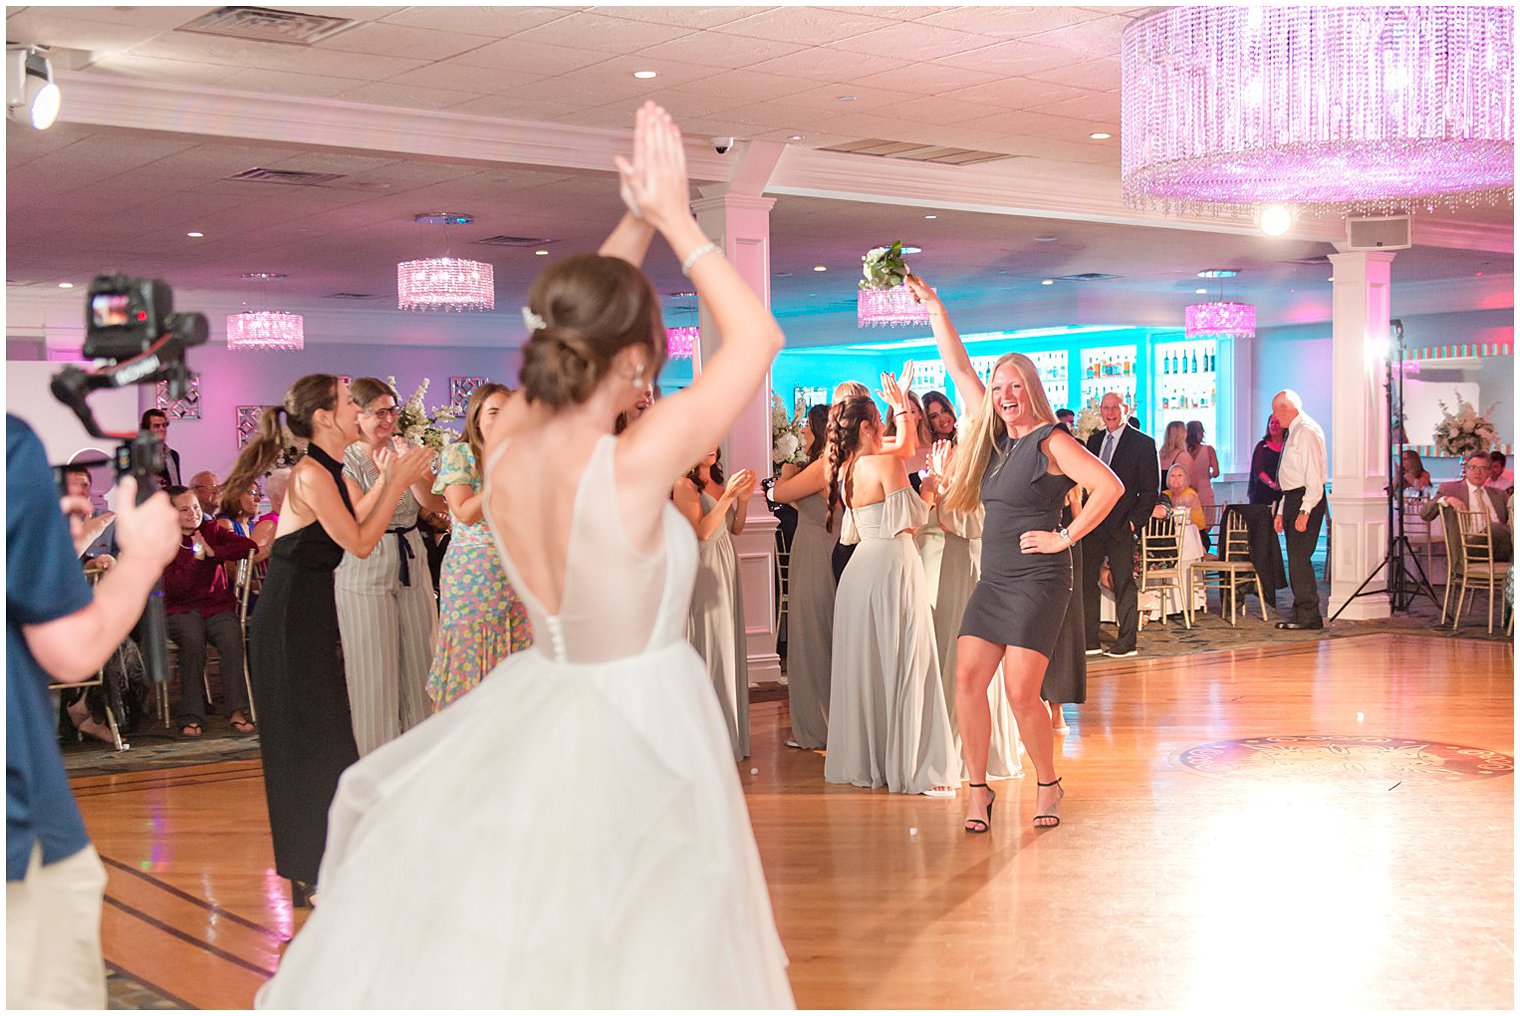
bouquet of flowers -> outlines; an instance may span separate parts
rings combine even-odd
[[[861,290],[881,290],[894,288],[904,285],[909,269],[904,260],[901,241],[896,241],[889,247],[874,248],[863,255],[863,278],[858,285]]]
[[[1094,433],[1102,427],[1102,420],[1098,408],[1090,405],[1082,409],[1073,422],[1072,431],[1077,440],[1084,443]]]
[[[773,464],[778,466],[784,463],[806,464],[806,450],[803,446],[800,432],[802,427],[788,418],[785,407],[778,395],[771,393],[772,455]]]
[[[1486,415],[1480,415],[1472,404],[1463,399],[1458,395],[1458,404],[1455,412],[1448,408],[1444,400],[1438,403],[1443,413],[1443,419],[1433,432],[1434,443],[1441,454],[1461,458],[1473,452],[1490,450],[1498,441],[1497,431]],[[1495,403],[1485,412],[1492,412]]]
[[[414,393],[398,408],[397,429],[400,435],[413,445],[425,445],[440,453],[449,444],[460,439],[459,433],[439,425],[460,419],[462,413],[459,407],[452,405],[438,406],[429,414],[424,401],[430,383],[429,379],[423,378]],[[393,377],[387,377],[387,381],[394,390],[395,382]]]

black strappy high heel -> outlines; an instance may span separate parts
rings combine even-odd
[[[1057,814],[1036,814],[1033,819],[1033,825],[1037,828],[1045,829],[1058,827],[1062,821]],[[1064,797],[1064,788],[1060,787],[1061,777],[1048,783],[1037,783],[1037,787],[1042,788],[1055,786],[1059,791],[1056,801],[1057,806]],[[1042,824],[1042,819],[1053,820]]]
[[[293,906],[297,908],[310,908],[315,906],[316,887],[311,884],[297,880],[291,880],[291,893]]]
[[[986,783],[970,783],[969,787],[988,789],[992,796],[987,805],[987,820],[976,818],[966,818],[963,828],[966,832],[979,834],[989,832],[992,817],[992,813],[996,798],[996,792],[991,790]]]

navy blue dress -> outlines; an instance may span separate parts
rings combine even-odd
[[[1019,440],[1000,435],[981,483],[980,495],[986,510],[980,579],[967,604],[959,632],[995,643],[1034,650],[1049,659],[1056,645],[1072,591],[1073,566],[1070,550],[1055,554],[1024,554],[1019,546],[1022,534],[1032,530],[1054,531],[1060,528],[1062,503],[1074,483],[1068,476],[1049,474],[1049,460],[1040,446],[1057,426],[1047,423]]]

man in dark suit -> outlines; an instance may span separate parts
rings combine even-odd
[[[180,454],[166,444],[169,422],[166,412],[156,409],[149,409],[143,413],[140,423],[141,429],[150,431],[164,443],[164,460],[165,468],[157,475],[162,490],[172,486],[184,485],[180,464]]]
[[[1504,493],[1488,485],[1492,460],[1487,452],[1472,452],[1465,461],[1463,479],[1440,485],[1436,496],[1421,510],[1422,519],[1433,520],[1444,505],[1457,510],[1484,511],[1488,520],[1487,525],[1492,535],[1494,557],[1495,561],[1511,561],[1513,554],[1512,529]],[[1454,536],[1448,532],[1447,538],[1449,543]]]
[[[1160,476],[1155,440],[1126,423],[1128,410],[1119,394],[1111,392],[1103,396],[1099,407],[1104,426],[1087,439],[1087,449],[1107,464],[1124,484],[1124,493],[1105,520],[1084,538],[1082,550],[1085,589],[1084,616],[1087,652],[1090,656],[1102,652],[1099,640],[1100,595],[1099,580],[1102,562],[1107,559],[1115,591],[1118,637],[1106,655],[1114,657],[1136,656],[1139,623],[1134,559],[1137,534],[1143,530],[1159,498]]]

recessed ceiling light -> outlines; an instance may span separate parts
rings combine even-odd
[[[901,249],[901,253],[906,254],[916,254],[922,252],[922,248],[917,246],[903,246]]]
[[[1204,288],[1195,289],[1195,295],[1206,295],[1208,291]]]
[[[937,215],[933,214],[927,214],[923,217],[927,220],[933,220],[937,219]]]
[[[197,231],[190,231],[185,235],[189,238],[200,238],[204,237],[204,233]]]
[[[1112,138],[1112,134],[1108,132],[1103,132],[1093,132],[1088,135],[1091,140],[1107,140]]]
[[[813,269],[814,272],[823,272],[827,271],[827,267],[823,265],[816,265]]]
[[[1048,286],[1053,286],[1055,279],[1046,279],[1042,280],[1041,285]]]
[[[1196,273],[1196,277],[1201,278],[1233,278],[1240,274],[1238,270],[1225,268],[1217,268],[1215,269],[1206,269]]]
[[[637,79],[651,79],[657,77],[657,72],[652,70],[640,70],[633,72],[632,76]]]
[[[789,140],[794,141],[799,141],[805,139],[801,134],[791,135]]]
[[[71,282],[62,282],[58,284],[58,288],[63,289],[70,289],[74,288],[74,284]]]
[[[1037,242],[1054,242],[1059,238],[1053,235],[1045,235],[1043,236],[1037,236],[1033,238]]]
[[[842,95],[837,97],[837,101],[844,102],[850,102],[857,101],[857,97],[852,95]]]
[[[1272,204],[1263,208],[1260,214],[1258,222],[1264,234],[1274,237],[1284,235],[1293,225],[1293,215],[1291,209],[1281,204]]]
[[[540,256],[547,256],[550,252],[544,249],[534,250],[535,255]]]

